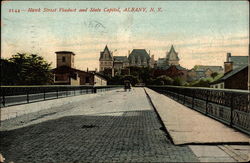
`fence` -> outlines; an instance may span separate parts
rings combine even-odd
[[[148,86],[148,87],[173,99],[187,106],[188,107],[193,109],[213,118],[233,127],[238,129],[250,135],[250,95],[249,91],[219,89],[201,88],[187,87],[165,86]]]
[[[122,86],[114,86],[116,85],[110,86],[56,86],[52,85],[54,86],[1,86],[0,99],[1,107],[11,106],[16,105],[46,100],[60,98],[85,94],[94,93],[112,90],[115,89],[122,88]]]

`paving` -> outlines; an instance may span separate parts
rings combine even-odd
[[[158,93],[150,89],[146,88],[145,89],[150,97],[152,102],[160,116],[170,135],[173,140],[174,144],[178,145],[183,144],[207,144],[211,143],[215,144],[228,143],[232,144],[233,143],[243,143],[249,145],[250,139],[248,135],[244,134],[217,121],[187,107],[183,105],[164,95]]]
[[[249,144],[250,138],[246,135],[235,130],[221,123],[203,115],[195,111],[190,109],[183,105],[169,98],[150,89],[146,88],[145,89],[151,100],[164,125],[168,132],[175,145],[188,144],[194,144],[189,146],[194,153],[198,158],[200,162],[250,162],[250,148]],[[238,144],[245,144],[247,145],[227,145],[230,144]]]
[[[87,98],[87,95],[83,95],[81,100],[56,107],[27,114],[11,119],[3,121],[1,125],[1,131],[0,152],[6,160],[6,162],[12,161],[16,163],[21,162],[27,163],[30,162],[68,162],[72,163],[83,162],[195,162],[200,161],[188,145],[177,146],[173,144],[164,131],[155,111],[153,109],[147,98],[143,88],[133,88],[132,92],[124,92],[123,90],[111,91],[108,93],[96,95],[94,98]]]

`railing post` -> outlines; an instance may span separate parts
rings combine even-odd
[[[205,111],[206,109],[205,113],[207,116],[208,112],[208,102],[209,92],[210,91],[206,90],[206,106]]]
[[[179,95],[180,97],[179,93],[179,89],[177,89],[176,93],[177,91],[177,101],[179,101]]]
[[[195,90],[193,90],[192,101],[192,109],[194,109],[194,100],[195,94]]]
[[[5,91],[3,91],[2,103],[5,108],[6,99],[5,101]]]
[[[185,93],[186,93],[188,92],[183,92],[183,106],[185,103]],[[186,89],[186,91],[187,91],[187,90]]]
[[[28,88],[26,94],[27,92],[27,103],[29,103],[29,91]]]
[[[93,93],[97,93],[97,88],[94,87],[93,89]]]
[[[231,97],[230,101],[231,99],[230,104],[230,109],[231,113],[230,118],[230,125],[232,128],[233,124],[233,102],[234,98],[233,100],[234,96],[233,98],[233,93],[231,93]]]
[[[75,95],[75,88],[73,88],[74,92],[74,97]]]
[[[57,98],[59,98],[59,93],[58,88],[56,88],[57,94]]]
[[[43,95],[44,101],[46,98],[46,92],[44,88],[43,90]]]

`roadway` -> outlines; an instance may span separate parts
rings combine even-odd
[[[203,148],[203,152],[199,152],[200,146],[182,145],[175,145],[165,130],[154,109],[148,99],[143,88],[133,88],[131,92],[125,92],[121,89],[102,93],[78,96],[83,99],[66,104],[59,107],[55,107],[24,115],[18,117],[3,121],[1,125],[0,132],[1,139],[0,146],[0,153],[5,157],[7,162],[11,161],[18,162],[100,162],[180,162],[197,162],[202,161],[200,155],[207,155],[208,161],[211,160],[226,162],[233,162],[238,161],[216,145]],[[43,101],[44,105],[46,105],[46,101]],[[40,101],[38,105],[42,105]]]

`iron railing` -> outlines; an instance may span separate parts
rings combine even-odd
[[[247,134],[250,135],[250,92],[248,91],[238,90],[220,89],[189,87],[167,86],[148,86],[148,87],[173,99],[187,106],[188,107],[200,112],[206,115],[233,127],[238,129]]]
[[[121,88],[124,86],[115,85],[105,86],[65,86],[67,85],[59,86],[54,85],[52,86],[1,86],[0,97],[0,101],[1,107],[3,107],[17,105],[34,102],[53,99],[79,95],[92,93],[96,93]]]

